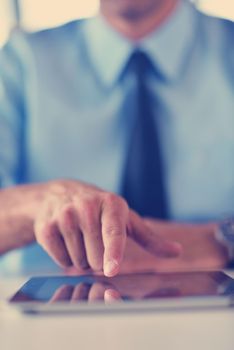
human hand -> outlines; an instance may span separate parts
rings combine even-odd
[[[174,259],[166,260],[163,261],[157,257],[154,258],[154,264],[157,271],[171,271],[211,270],[221,269],[225,267],[228,261],[227,250],[215,239],[215,232],[217,228],[217,223],[197,224],[190,224],[171,222],[164,222],[151,219],[145,219],[145,224],[149,226],[151,230],[161,235],[167,240],[176,241],[181,245],[182,249],[180,256]]]
[[[77,181],[67,180],[62,181],[57,181],[50,184],[40,209],[36,218],[34,228],[36,240],[61,267],[75,266],[78,271],[82,271],[90,267],[93,271],[100,271],[103,269],[106,276],[110,277],[116,275],[119,271],[125,249],[126,237],[130,237],[145,249],[157,256],[163,258],[171,258],[176,257],[181,253],[181,249],[179,245],[171,240],[169,241],[150,228],[135,212],[131,211],[124,200],[120,197],[114,194],[103,191],[93,186],[83,184]]]

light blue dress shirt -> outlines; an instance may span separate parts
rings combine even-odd
[[[3,187],[23,182],[30,183],[58,178],[75,178],[118,193],[120,186],[128,139],[132,126],[129,110],[133,104],[134,77],[130,75],[120,78],[131,52],[137,47],[147,52],[160,74],[160,78],[151,77],[149,82],[155,107],[155,116],[159,119],[161,140],[166,170],[166,185],[171,217],[176,220],[211,220],[233,213],[234,209],[234,40],[234,23],[225,20],[208,17],[200,13],[186,1],[181,1],[176,10],[156,31],[140,42],[134,44],[114,31],[101,16],[87,20],[73,22],[57,28],[30,34],[16,32],[0,54],[0,179]],[[40,267],[49,261],[38,247],[25,249],[26,265],[35,263]],[[16,253],[12,253],[0,263],[16,268],[21,260],[16,260]],[[8,263],[13,256],[15,263]]]

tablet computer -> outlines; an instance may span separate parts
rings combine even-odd
[[[223,272],[206,272],[198,271],[196,272],[161,273],[127,274],[109,278],[102,276],[89,275],[85,276],[68,276],[38,277],[32,278],[8,301],[11,305],[23,312],[30,313],[79,313],[104,312],[147,311],[166,310],[188,308],[209,308],[233,306],[234,302],[234,280]]]

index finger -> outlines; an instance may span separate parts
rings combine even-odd
[[[112,277],[116,275],[119,271],[126,243],[127,229],[128,214],[129,212],[127,204],[120,198],[114,195],[110,194],[103,203],[102,215],[101,219],[102,229],[102,235],[104,247],[104,257],[103,262],[104,274],[108,277]]]

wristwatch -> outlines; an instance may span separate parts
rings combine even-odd
[[[226,267],[229,268],[234,268],[234,217],[225,220],[220,223],[216,232],[216,237],[217,241],[221,244],[227,249],[229,261]]]

